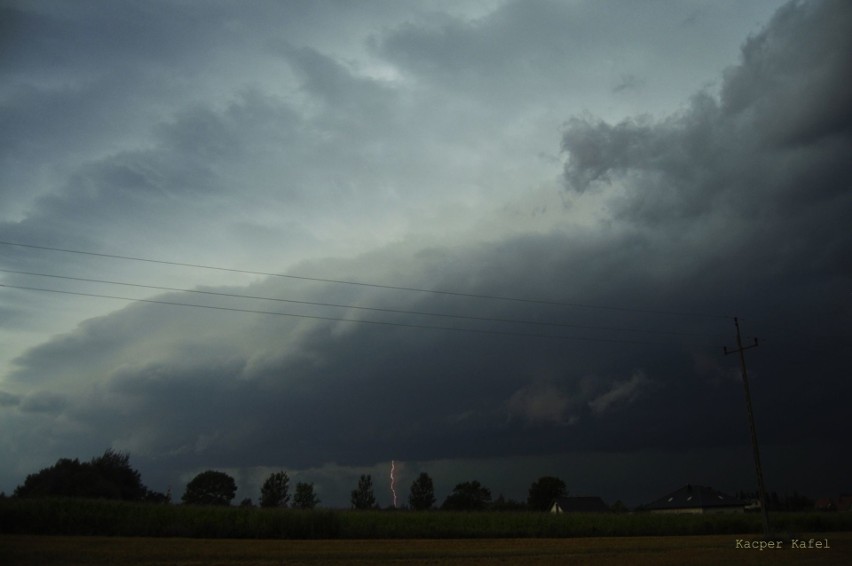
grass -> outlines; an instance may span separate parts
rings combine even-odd
[[[75,499],[28,499],[0,498],[0,533],[19,534],[145,537],[166,537],[252,539],[366,539],[541,538],[731,534],[761,532],[761,516],[754,514],[699,515],[633,514],[596,514],[556,515],[528,512],[472,512],[350,511],[316,510],[310,511],[225,507],[199,507]],[[770,519],[774,530],[780,533],[852,531],[852,513],[774,513]]]
[[[336,513],[328,510],[301,511],[227,507],[167,505],[100,500],[74,499],[10,499],[0,500],[0,532],[31,534],[130,536],[217,538],[334,538],[339,536],[339,521]]]
[[[691,564],[695,566],[724,564],[728,566],[747,564],[852,564],[852,532],[819,535],[829,539],[830,549],[795,550],[791,548],[768,551],[736,549],[737,535],[618,537],[486,539],[260,540],[99,537],[0,535],[0,556],[5,566],[40,564],[47,566],[121,564],[133,566],[218,564],[223,565],[262,566],[277,564],[370,564],[380,562],[400,564],[525,564],[591,564],[605,566],[618,564],[651,565]]]

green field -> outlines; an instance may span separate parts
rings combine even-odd
[[[21,564],[63,565],[68,564],[217,564],[232,565],[369,563],[388,562],[399,564],[598,564],[852,564],[852,513],[777,513],[770,516],[773,529],[785,543],[783,549],[759,550],[735,547],[737,539],[758,540],[762,528],[759,514],[704,515],[604,514],[555,515],[529,512],[449,512],[298,510],[144,504],[101,500],[0,498],[0,565]],[[829,549],[791,549],[791,538],[806,539],[829,540]]]
[[[828,539],[829,549],[793,549],[786,543],[782,549],[760,551],[735,548],[738,535],[650,537],[594,537],[551,539],[516,539],[262,540],[201,539],[10,535],[0,535],[0,556],[4,565],[103,565],[108,564],[185,566],[203,564],[256,566],[277,564],[360,564],[383,563],[406,564],[521,564],[525,566],[538,564],[651,565],[713,565],[790,564],[837,565],[852,564],[852,532],[815,535],[821,540]]]
[[[626,536],[679,536],[762,532],[759,514],[680,515],[637,513],[613,514],[574,514],[556,515],[538,512],[363,511],[267,509],[227,507],[199,507],[82,499],[28,499],[0,498],[0,533],[13,534],[202,538],[257,539],[376,539],[543,538]],[[852,513],[777,513],[771,515],[772,531],[783,534],[852,531]]]

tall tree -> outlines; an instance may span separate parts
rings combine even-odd
[[[528,492],[527,505],[531,510],[544,511],[548,510],[556,498],[567,496],[568,492],[564,481],[556,477],[548,476],[543,476],[531,484]]]
[[[142,483],[140,473],[130,466],[128,454],[114,451],[109,448],[102,456],[94,458],[88,462],[81,462],[77,459],[62,458],[52,466],[41,470],[37,473],[28,475],[24,483],[16,488],[15,495],[21,497],[34,497],[43,496],[135,500],[143,500],[149,492]]]
[[[314,491],[313,483],[303,483],[301,482],[296,484],[296,489],[293,500],[293,507],[299,509],[314,509],[320,502]]]
[[[417,510],[427,510],[432,508],[436,502],[432,478],[427,473],[423,472],[418,477],[412,484],[409,496],[409,504],[412,509]]]
[[[261,487],[260,506],[264,508],[279,507],[286,507],[290,499],[289,491],[289,478],[286,472],[281,471],[270,474]]]
[[[477,481],[465,482],[456,485],[452,493],[447,497],[442,505],[442,509],[449,510],[481,510],[486,508],[491,502],[491,492]]]
[[[115,488],[119,499],[128,500],[141,500],[145,498],[148,490],[142,483],[140,473],[129,465],[129,454],[108,449],[102,456],[92,459],[91,465],[104,480]]]
[[[187,485],[182,500],[184,504],[205,505],[217,505],[228,506],[235,496],[237,487],[234,478],[223,472],[208,470],[195,476]]]
[[[370,509],[375,507],[376,502],[373,491],[371,475],[361,475],[356,489],[351,492],[351,503],[353,508],[359,510]]]
[[[95,472],[88,463],[82,463],[77,459],[60,458],[54,465],[43,469],[36,473],[27,475],[24,483],[16,487],[13,496],[20,497],[108,497],[107,493],[103,491],[101,483]]]

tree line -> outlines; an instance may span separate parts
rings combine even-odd
[[[87,462],[62,458],[53,465],[27,476],[24,482],[15,489],[13,496],[22,498],[41,497],[71,497],[171,503],[171,494],[149,490],[142,482],[140,473],[130,466],[129,454],[111,450]],[[432,477],[423,471],[412,483],[409,491],[407,507],[413,510],[482,510],[487,509],[510,510],[548,510],[554,499],[568,495],[566,485],[560,478],[547,476],[541,477],[530,485],[526,503],[507,500],[500,496],[493,501],[491,491],[476,480],[458,483],[438,508]],[[263,508],[276,508],[313,509],[320,503],[312,483],[296,482],[291,499],[289,475],[284,471],[270,473],[262,484],[257,504]],[[237,485],[233,477],[222,471],[208,470],[197,474],[186,486],[180,502],[189,505],[207,505],[230,506],[236,495]],[[361,475],[350,499],[351,509],[362,510],[379,508],[375,498],[371,475]],[[250,497],[241,501],[240,506],[255,506]]]

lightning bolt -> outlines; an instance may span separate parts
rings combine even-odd
[[[396,482],[395,473],[395,462],[396,461],[392,460],[390,474],[390,478],[391,482],[390,487],[393,497],[393,505],[395,509],[397,506],[397,496],[395,488],[395,480]]]

